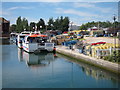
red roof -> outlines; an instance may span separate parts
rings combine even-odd
[[[37,34],[33,34],[28,37],[47,37],[47,35]]]
[[[65,34],[69,32],[66,31],[62,33],[64,33]]]
[[[95,43],[90,44],[92,45],[103,44],[107,43],[105,42],[99,42]]]

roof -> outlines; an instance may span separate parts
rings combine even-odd
[[[0,23],[3,23],[1,22],[5,23],[9,23],[9,21],[2,17],[0,17]]]
[[[39,34],[41,35],[35,34],[33,34],[28,37],[47,37],[47,35],[45,35]]]

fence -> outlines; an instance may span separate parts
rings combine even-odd
[[[96,52],[96,57],[98,58],[102,56],[107,56],[112,54],[112,52],[116,50],[120,50],[120,48],[111,48],[107,49],[97,49]]]

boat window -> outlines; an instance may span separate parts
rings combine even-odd
[[[29,33],[21,33],[24,34],[31,34]]]
[[[20,36],[20,40],[23,40],[25,36]]]

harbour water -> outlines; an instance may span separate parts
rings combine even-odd
[[[2,45],[2,88],[118,88],[119,82],[120,84],[118,76],[114,74],[109,72],[90,65],[80,62],[77,61],[58,54],[48,53],[33,54],[29,54],[19,49],[18,49],[16,45],[11,44],[9,45]],[[0,62],[1,64],[1,60]]]

